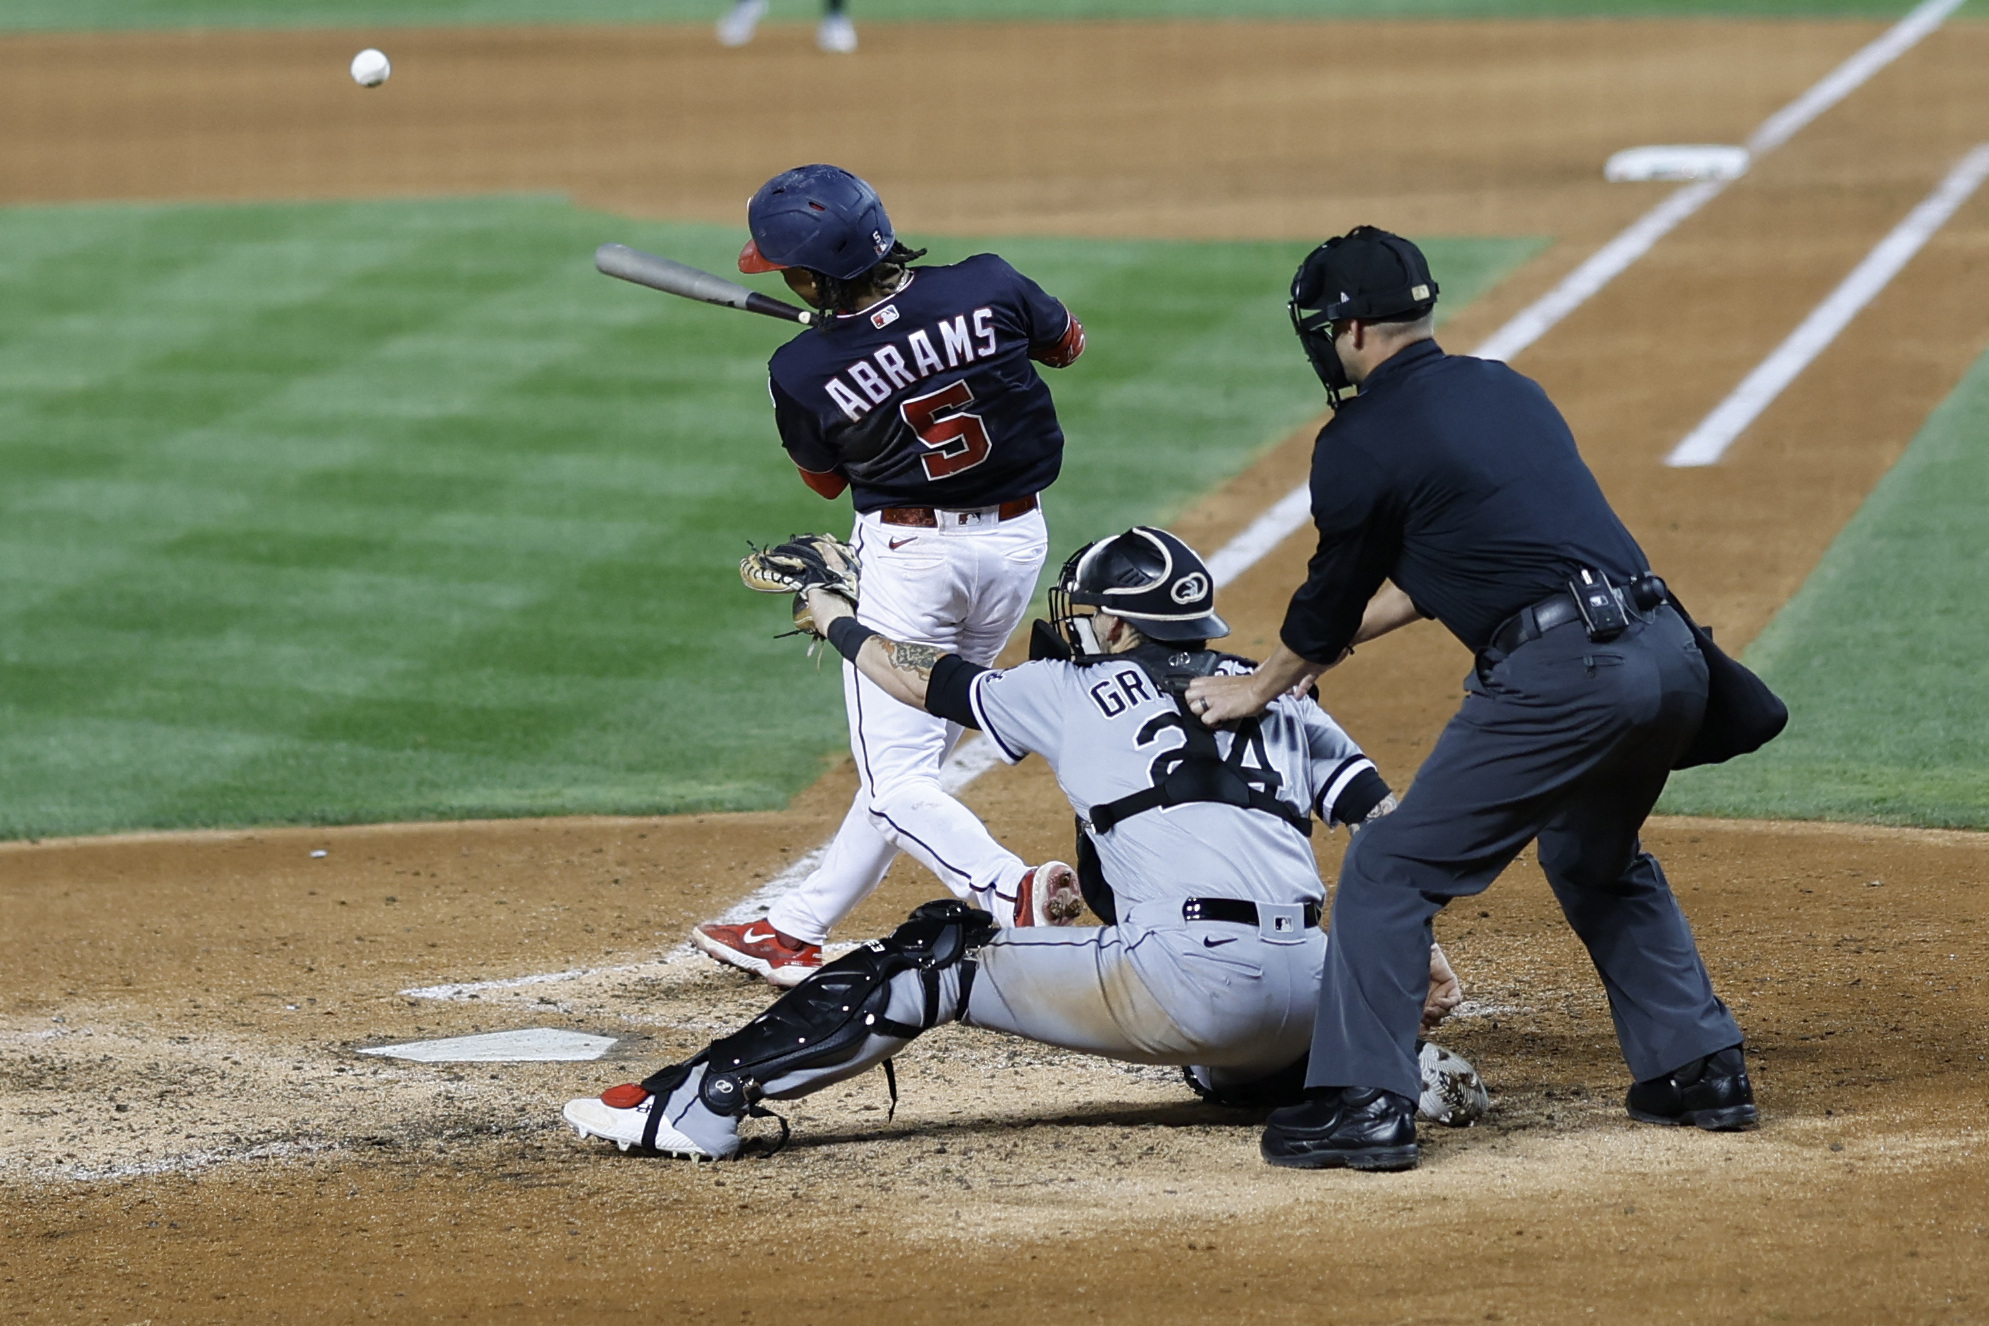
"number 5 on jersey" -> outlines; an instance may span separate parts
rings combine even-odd
[[[928,480],[939,481],[984,463],[991,451],[991,441],[981,416],[964,410],[976,400],[967,382],[962,379],[943,389],[903,401],[900,407],[901,417],[931,452],[920,459]]]

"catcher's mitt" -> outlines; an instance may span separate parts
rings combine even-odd
[[[793,593],[793,612],[796,628],[811,635],[819,635],[807,606],[807,593],[816,587],[835,592],[854,605],[859,597],[859,572],[856,552],[850,545],[827,534],[797,535],[780,544],[754,550],[740,562],[740,577],[747,588],[766,593]]]

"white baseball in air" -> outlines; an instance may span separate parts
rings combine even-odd
[[[391,65],[387,56],[379,49],[369,48],[358,53],[351,62],[350,73],[355,82],[365,87],[376,87],[388,80],[391,72]]]

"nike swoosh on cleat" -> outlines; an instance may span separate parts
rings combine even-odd
[[[772,941],[775,937],[775,932],[770,931],[762,935],[756,935],[750,926],[741,934],[742,941],[746,943],[762,943]]]
[[[1204,938],[1202,941],[1205,947],[1212,948],[1237,941],[1235,936],[1224,938]]]

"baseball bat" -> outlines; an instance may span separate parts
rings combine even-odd
[[[616,243],[604,243],[596,250],[595,265],[601,273],[685,298],[811,325],[816,314],[755,291],[741,284],[673,260]]]

